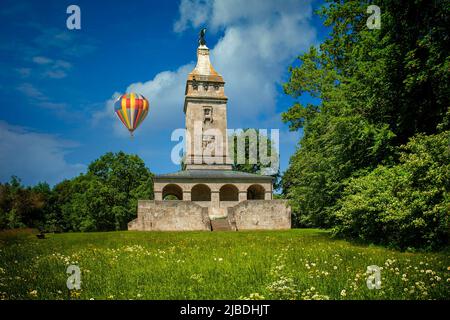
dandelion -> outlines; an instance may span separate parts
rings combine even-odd
[[[336,270],[339,268],[336,266],[334,266],[333,269]]]

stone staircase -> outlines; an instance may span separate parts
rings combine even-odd
[[[220,218],[216,219],[212,219],[211,222],[211,230],[214,231],[230,231],[232,230],[227,218]]]

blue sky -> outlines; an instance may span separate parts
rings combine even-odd
[[[324,39],[327,32],[314,12],[322,3],[299,0],[252,0],[246,1],[226,0],[204,1],[192,0],[172,1],[61,1],[3,1],[0,10],[2,25],[0,32],[0,88],[1,92],[0,125],[0,182],[8,181],[11,175],[18,175],[26,185],[44,181],[54,184],[85,171],[88,164],[106,152],[123,150],[140,156],[152,172],[159,173],[178,171],[179,167],[171,162],[170,153],[176,142],[170,140],[172,130],[184,127],[183,101],[185,80],[195,64],[198,30],[205,25],[208,29],[206,38],[214,68],[222,74],[226,82],[225,91],[228,97],[228,128],[241,128],[280,129],[281,171],[285,170],[302,132],[291,133],[281,119],[281,113],[287,110],[293,100],[282,93],[281,85],[287,78],[287,67],[293,63],[297,55]],[[114,114],[112,104],[116,94],[133,91],[144,94],[150,102],[150,112],[144,123],[137,129],[133,141]],[[66,29],[67,6],[77,4],[81,10],[81,30]]]

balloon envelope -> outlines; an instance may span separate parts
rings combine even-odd
[[[128,130],[132,133],[143,121],[146,117],[148,113],[149,109],[149,103],[147,99],[143,96],[139,94],[133,93],[124,94],[117,99],[114,105],[115,112],[116,114]]]

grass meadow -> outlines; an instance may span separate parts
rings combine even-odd
[[[293,229],[284,231],[201,232],[118,232],[47,234],[45,239],[38,239],[32,230],[8,231],[0,232],[0,299],[7,299],[344,299],[450,299],[450,249],[435,253],[412,253],[395,251],[380,247],[353,244],[346,241],[332,239],[328,232],[315,229]],[[81,272],[81,289],[69,291],[66,286],[67,277],[66,270],[69,264],[79,265]],[[368,275],[366,271],[369,265],[381,266],[381,289],[368,290],[366,283]]]

